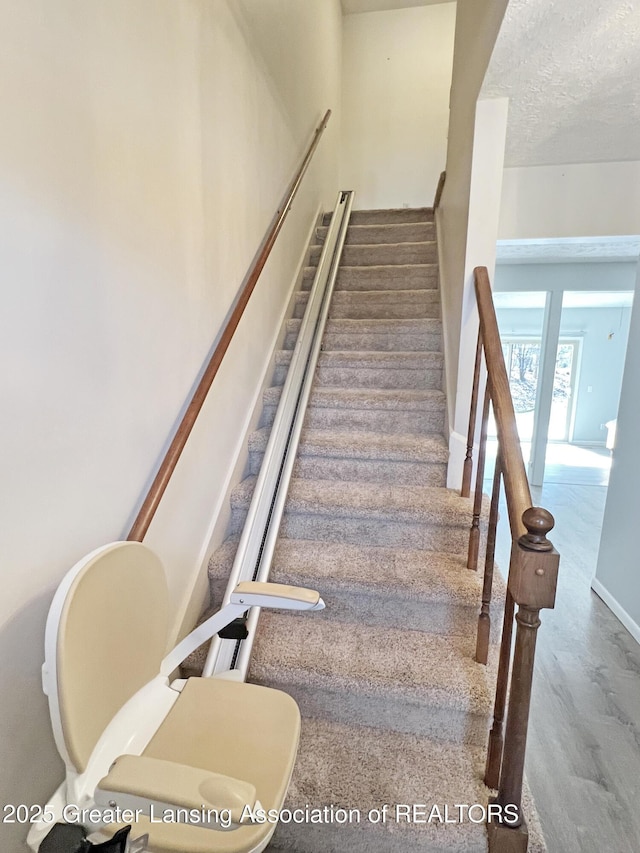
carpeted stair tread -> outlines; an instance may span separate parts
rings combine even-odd
[[[375,291],[341,291],[334,293],[330,309],[330,318],[373,319],[438,318],[440,307],[439,292],[432,290],[406,290],[386,291],[379,290]],[[309,292],[299,292],[295,299],[294,316],[299,319],[303,316],[308,300]]]
[[[292,476],[315,479],[378,482],[403,482],[417,485],[444,486],[446,482],[446,468],[448,457],[448,449],[442,436],[435,434],[387,434],[383,432],[351,431],[342,432],[338,429],[315,429],[306,426],[302,433]],[[250,463],[249,474],[258,474],[270,432],[270,428],[264,427],[249,436]]]
[[[433,222],[422,222],[418,223],[391,223],[360,225],[349,225],[346,236],[346,245],[369,245],[379,243],[394,244],[406,242],[429,242],[434,240],[435,226]],[[320,243],[325,241],[328,230],[328,226],[319,226],[316,235]]]
[[[427,207],[419,208],[380,209],[362,210],[356,210],[352,211],[349,225],[373,224],[380,224],[410,222],[428,222],[434,220],[434,213],[433,208]],[[331,213],[326,213],[323,218],[323,225],[328,225],[331,220]]]
[[[442,434],[444,428],[445,396],[443,392],[435,389],[418,390],[391,388],[359,388],[320,386],[316,383],[312,389],[305,419],[306,427],[321,429],[335,429],[341,431],[364,431],[391,434],[409,433]],[[260,427],[272,424],[283,386],[273,386],[265,390],[263,397],[263,411]]]
[[[384,590],[387,597],[399,596],[403,598],[413,597],[420,601],[432,598],[461,602],[470,607],[478,607],[478,574],[467,569],[465,556],[406,548],[402,549],[365,546],[353,546],[331,542],[320,544],[316,541],[292,540],[280,536],[275,549],[272,570],[282,577],[294,575],[316,577],[319,583],[331,582],[366,585],[376,590]],[[210,579],[215,582],[228,576],[239,542],[238,537],[229,537],[212,555],[208,570]]]
[[[347,350],[388,351],[437,351],[441,350],[442,322],[439,318],[369,319],[329,319],[323,340],[323,351],[337,349],[343,351]],[[294,318],[287,321],[284,348],[294,349],[302,319]]]
[[[336,430],[322,430],[305,428],[302,432],[299,447],[299,454],[327,457],[331,456],[375,460],[438,462],[446,463],[448,459],[448,448],[443,436],[435,435],[400,434],[388,435],[381,433],[357,432],[340,432]],[[270,432],[269,428],[262,428],[249,435],[249,451],[265,451]]]
[[[436,263],[424,264],[402,264],[358,266],[340,266],[335,287],[335,291],[350,290],[361,290],[372,291],[376,290],[429,289],[436,289],[438,285],[438,267]],[[316,271],[317,267],[309,266],[304,269],[302,285],[302,291],[310,290]]]
[[[328,613],[335,619],[380,625],[393,624],[444,635],[464,636],[475,642],[477,619],[481,598],[482,574],[466,569],[466,556],[414,549],[365,546],[280,537],[274,553],[271,578],[274,582],[317,588],[325,598]],[[212,557],[208,566],[213,603],[220,601],[236,554],[238,539],[234,537],[227,540]],[[500,573],[495,571],[492,616],[494,626],[499,624],[505,585]],[[495,626],[490,637],[494,643],[499,640],[499,630]]]
[[[469,793],[466,783],[468,778],[477,779],[472,802],[485,802],[490,791],[481,782],[484,758],[482,750],[455,744],[444,744],[424,738],[313,719],[303,721],[299,757],[288,799],[291,803],[303,800],[321,803],[330,803],[325,797],[330,791],[334,802],[364,809],[372,808],[385,803],[464,803]],[[327,754],[324,748],[327,743],[338,746]],[[407,775],[407,767],[414,771]]]
[[[320,354],[316,370],[316,381],[322,386],[329,386],[353,388],[359,387],[383,389],[440,389],[442,384],[443,354],[435,352],[416,353],[412,352],[344,351],[329,350]],[[291,359],[291,350],[283,350],[276,353],[276,368],[273,380],[273,384],[284,384]]]
[[[389,370],[400,370],[404,369],[419,370],[442,368],[444,360],[443,354],[439,352],[405,352],[397,351],[389,352],[367,351],[343,351],[332,350],[320,352],[319,365],[323,366],[361,368],[374,369],[383,368]],[[281,350],[276,353],[275,366],[287,366],[291,363],[292,352],[288,350]]]
[[[326,611],[305,619],[283,612],[263,611],[255,641],[249,679],[262,682],[277,679],[279,684],[303,682],[321,689],[350,690],[380,695],[385,692],[429,703],[435,706],[488,715],[492,706],[493,668],[479,665],[473,659],[474,650],[468,638],[444,637],[420,631],[338,622]]]
[[[485,756],[484,748],[454,743],[440,743],[429,738],[317,719],[303,719],[299,754],[285,806],[292,809],[310,804],[360,809],[360,822],[332,823],[279,824],[269,849],[294,853],[369,853],[373,850],[397,853],[487,853],[487,837],[483,822],[452,822],[458,804],[487,804],[491,791],[482,784]],[[393,810],[386,821],[375,823],[367,819],[370,809],[382,809],[385,804],[425,804],[427,817],[433,805],[439,806],[441,818],[421,823],[396,820]],[[532,806],[526,790],[523,805],[529,824],[529,853],[543,853],[545,849],[537,819],[531,817]],[[450,822],[444,823],[446,805],[449,810]]]
[[[467,608],[474,613],[469,615],[470,633],[474,635],[481,596],[482,578],[480,573],[468,571],[465,556],[416,549],[357,546],[337,543],[287,539],[281,536],[276,546],[272,567],[272,581],[294,585],[310,585],[314,581],[322,594],[327,586],[383,596],[386,601],[396,598],[402,601],[433,602],[443,606],[450,605]],[[209,577],[212,582],[219,582],[228,577],[238,545],[238,538],[230,538],[216,551],[209,564]],[[494,582],[494,600],[499,601],[506,585],[496,570]]]
[[[296,687],[305,688],[306,695],[322,693],[315,701],[335,719],[355,719],[353,707],[361,703],[363,712],[359,719],[377,723],[374,700],[386,699],[390,703],[411,703],[415,708],[428,706],[451,714],[481,716],[486,721],[492,709],[497,650],[493,648],[489,667],[478,664],[473,660],[474,646],[471,638],[442,636],[422,631],[337,621],[326,611],[306,619],[282,612],[262,611],[254,645],[249,673],[250,681],[270,684],[291,693],[302,702]],[[419,731],[428,731],[429,722],[418,720]],[[441,718],[431,734],[443,726]],[[364,708],[367,700],[372,700],[369,709]],[[398,728],[404,728],[403,720],[398,720]],[[346,693],[350,700],[341,700]]]
[[[437,261],[437,250],[435,241],[422,241],[410,243],[393,243],[385,244],[377,243],[365,245],[346,245],[343,249],[342,258],[344,265],[363,265],[367,266],[389,264],[422,264],[433,263]],[[311,246],[309,253],[309,264],[313,265],[319,262],[322,246]]]
[[[460,527],[468,529],[472,512],[472,504],[470,499],[460,497],[456,491],[438,487],[354,482],[318,481],[292,478],[289,487],[286,512],[295,512],[307,514],[330,514],[336,518],[365,518],[398,523],[403,521],[447,527]],[[231,507],[240,509],[248,507],[255,485],[255,478],[247,477],[231,493]]]
[[[360,409],[387,411],[422,411],[443,406],[445,397],[444,392],[437,390],[372,389],[352,389],[325,387],[317,387],[312,390],[310,397],[310,406],[329,408]],[[278,405],[282,390],[281,386],[271,386],[264,391],[264,402],[268,405]]]

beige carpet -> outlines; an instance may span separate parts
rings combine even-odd
[[[445,487],[448,455],[444,432],[443,364],[435,234],[430,209],[357,212],[352,217],[273,564],[272,580],[319,588],[328,606],[319,614],[262,613],[249,679],[286,690],[298,700],[304,719],[300,751],[287,803],[304,811],[303,823],[280,823],[269,849],[307,853],[372,853],[486,851],[487,844],[482,812],[490,793],[481,782],[493,700],[497,650],[494,643],[488,668],[474,663],[475,631],[481,595],[481,576],[466,569],[465,559],[472,505]],[[292,320],[288,321],[284,350],[277,355],[273,386],[265,392],[262,424],[249,440],[250,472],[232,495],[232,516],[228,541],[211,557],[210,574],[213,603],[219,602],[230,570],[307,300],[327,222],[318,230]],[[537,819],[527,796],[532,852],[545,850]],[[496,602],[504,597],[504,584],[496,579]],[[202,653],[190,661],[191,673],[201,667]],[[493,608],[494,624],[500,625],[500,605]],[[315,823],[312,809],[326,808]],[[476,805],[470,814],[458,807]]]

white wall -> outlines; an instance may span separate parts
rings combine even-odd
[[[499,233],[499,239],[621,235],[640,234],[640,161],[507,168],[504,173]]]
[[[444,331],[450,455],[447,481],[449,488],[460,488],[467,442],[469,414],[479,322],[475,289],[475,268],[481,266],[487,267],[491,282],[494,277],[499,210],[500,184],[503,169],[507,122],[508,99],[480,100],[476,106],[466,242],[462,291],[452,294],[447,285],[447,296],[443,301]]]
[[[445,164],[456,5],[452,2],[424,7],[347,15],[344,19],[343,130],[341,164],[341,183],[343,188],[356,190],[355,207],[359,209],[427,205],[432,203],[439,176]]]
[[[507,0],[458,0],[450,107],[450,120],[446,167],[447,177],[437,218],[440,260],[440,276],[445,337],[446,382],[449,426],[454,444],[451,449],[456,460],[449,470],[450,484],[459,485],[464,444],[455,438],[464,435],[462,410],[468,404],[467,387],[461,389],[458,383],[459,363],[465,296],[465,287],[469,288],[467,244],[476,122],[476,107],[479,93],[507,5]],[[486,140],[489,144],[486,152],[492,163],[491,173],[487,173],[486,180],[491,181],[496,160],[490,146],[491,128],[485,127]],[[478,187],[482,184],[481,167],[476,156]],[[456,405],[456,392],[467,398]],[[497,129],[498,135],[504,137],[501,118],[501,127]],[[483,257],[480,263],[490,263],[490,257]],[[503,138],[498,140],[498,147],[504,147]],[[462,369],[468,372],[466,363]]]
[[[638,450],[638,415],[640,405],[640,299],[636,299],[632,311],[628,345],[622,384],[615,446],[602,530],[597,566],[593,587],[636,639],[640,643],[640,573],[638,569],[638,545],[637,528],[638,484],[640,480],[640,454]],[[636,293],[640,285],[640,273],[636,285]]]
[[[332,206],[338,184],[341,12],[338,0],[206,0],[85,3],[73,0],[0,1],[3,72],[0,76],[0,182],[0,254],[3,276],[0,336],[3,418],[0,424],[2,596],[0,600],[0,664],[5,684],[0,712],[0,803],[42,802],[61,778],[40,686],[44,621],[53,590],[66,570],[87,551],[125,535],[265,230],[325,108],[335,113],[288,222],[262,278],[147,540],[166,561],[176,627],[200,606],[204,574],[214,513],[242,462],[243,436],[313,222],[321,206]],[[21,850],[25,828],[0,824],[0,848]]]

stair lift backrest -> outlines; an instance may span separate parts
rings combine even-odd
[[[119,542],[103,547],[84,558],[68,573],[56,594],[49,613],[46,632],[45,690],[48,694],[53,728],[59,752],[70,768],[82,773],[100,735],[117,711],[145,684],[158,674],[161,660],[166,651],[168,635],[168,591],[163,567],[157,556],[141,543]]]

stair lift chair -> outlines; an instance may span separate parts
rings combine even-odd
[[[239,583],[228,604],[208,619],[165,656],[168,633],[168,588],[162,564],[154,552],[141,543],[117,542],[95,550],[72,568],[56,592],[46,624],[43,686],[48,698],[55,743],[66,767],[65,780],[44,808],[40,820],[32,826],[28,840],[31,850],[62,849],[48,843],[69,824],[79,823],[90,841],[103,842],[127,824],[132,824],[131,838],[149,833],[146,850],[158,853],[258,853],[266,847],[277,824],[273,816],[282,806],[294,766],[300,731],[300,713],[294,700],[282,691],[242,682],[233,676],[169,680],[185,657],[252,606],[318,611],[325,606],[317,592],[271,583]]]

